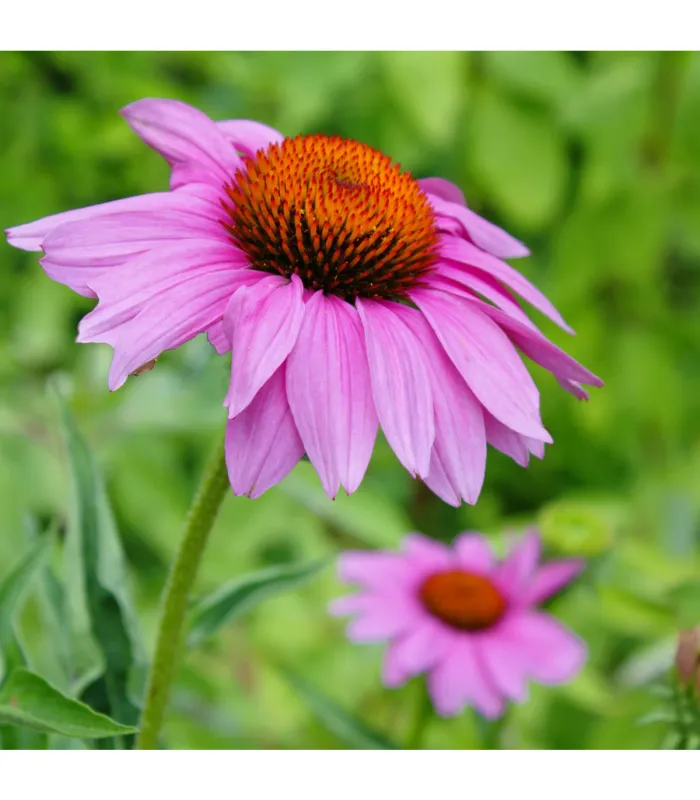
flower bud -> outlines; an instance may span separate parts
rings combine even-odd
[[[679,632],[675,661],[675,665],[679,679],[684,685],[694,686],[696,692],[700,693],[700,625],[690,629]]]

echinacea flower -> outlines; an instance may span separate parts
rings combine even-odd
[[[435,710],[442,716],[453,716],[469,705],[487,719],[502,715],[506,701],[522,702],[526,699],[528,680],[544,684],[559,684],[571,680],[585,662],[586,650],[582,641],[549,614],[537,609],[538,605],[568,584],[584,566],[580,560],[559,560],[540,565],[540,538],[531,530],[500,563],[495,559],[486,537],[469,531],[458,536],[451,547],[417,534],[409,534],[404,540],[401,552],[348,551],[340,556],[338,570],[341,581],[361,586],[361,592],[334,600],[329,610],[338,616],[355,615],[346,632],[351,641],[359,643],[390,641],[383,660],[383,682],[388,688],[398,687],[412,677],[427,672],[427,687]]]
[[[336,136],[304,135],[288,138],[257,121],[217,121],[179,101],[146,99],[128,105],[122,112],[130,126],[171,164],[171,190],[133,197],[55,215],[7,230],[8,241],[20,249],[42,251],[41,265],[48,276],[99,303],[79,324],[78,342],[106,342],[114,348],[108,383],[113,391],[159,356],[204,332],[219,354],[232,351],[231,383],[224,403],[228,410],[227,459],[233,492],[256,497],[281,480],[306,452],[330,498],[343,486],[349,494],[358,487],[367,469],[379,425],[402,465],[451,505],[476,501],[483,483],[487,442],[524,465],[552,439],[540,420],[539,393],[516,348],[552,372],[566,390],[585,398],[581,384],[600,385],[602,381],[545,338],[521,309],[513,291],[564,328],[568,328],[552,304],[503,258],[527,255],[526,247],[467,207],[460,189],[440,177],[417,181],[375,148]]]

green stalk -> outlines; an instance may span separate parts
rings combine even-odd
[[[223,444],[218,444],[206,467],[186,521],[184,533],[179,550],[174,561],[164,590],[154,656],[149,674],[145,702],[139,725],[138,749],[156,749],[160,731],[183,641],[183,629],[189,597],[209,534],[229,485],[224,455]]]

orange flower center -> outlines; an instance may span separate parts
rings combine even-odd
[[[312,135],[286,139],[244,160],[245,170],[237,172],[232,183],[224,188],[230,201],[223,204],[230,218],[223,223],[237,245],[249,256],[253,268],[286,276],[297,274],[307,288],[335,294],[349,301],[362,297],[399,299],[434,265],[438,238],[433,211],[418,183],[385,155],[368,146],[336,136]]]
[[[420,589],[420,598],[427,610],[436,617],[451,626],[461,630],[474,631],[482,630],[493,626],[505,613],[507,605],[503,596],[490,579],[483,576],[458,570],[452,570],[432,575],[425,580]]]

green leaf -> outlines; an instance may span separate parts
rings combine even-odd
[[[524,51],[492,51],[483,54],[487,70],[503,85],[543,102],[558,104],[575,94],[581,82],[581,76],[573,57],[570,53],[555,51],[530,52]]]
[[[551,119],[533,109],[524,109],[512,104],[493,92],[485,90],[474,107],[469,153],[470,166],[488,196],[498,205],[502,212],[524,226],[535,229],[544,227],[552,220],[562,202],[568,178],[568,163],[565,143],[562,135]]]
[[[0,584],[0,681],[5,670],[19,665],[24,662],[20,647],[15,635],[13,627],[14,620],[29,587],[36,577],[39,570],[44,563],[50,542],[49,537],[43,537],[5,577]]]
[[[322,568],[326,562],[308,564],[273,567],[235,579],[199,600],[192,609],[189,634],[187,640],[189,646],[196,646],[212,636],[226,623],[248,611],[271,596],[296,587],[306,582]]]
[[[314,716],[331,732],[345,744],[354,749],[367,750],[371,749],[388,750],[400,749],[386,737],[351,715],[300,677],[286,668],[281,668],[282,674],[294,688]]]
[[[76,651],[85,654],[81,668],[90,671],[98,669],[99,679],[90,685],[83,697],[100,710],[128,724],[135,724],[145,673],[145,659],[126,581],[126,569],[119,539],[101,475],[66,406],[61,403],[61,419],[73,486],[73,499],[71,519],[65,546],[66,595],[68,608],[77,636]]]
[[[135,733],[136,729],[121,724],[102,714],[96,712],[86,705],[63,694],[49,684],[44,679],[28,670],[20,668],[13,671],[0,691],[0,723],[48,733],[55,733],[65,736],[79,738],[103,738]]]
[[[368,485],[362,485],[352,497],[339,494],[335,500],[330,500],[321,487],[316,473],[310,463],[301,462],[289,476],[279,485],[279,489],[299,502],[331,526],[357,539],[359,543],[365,546],[381,548],[394,548],[399,545],[406,531],[411,528],[410,520],[399,506],[386,502],[385,498],[372,490]]]

